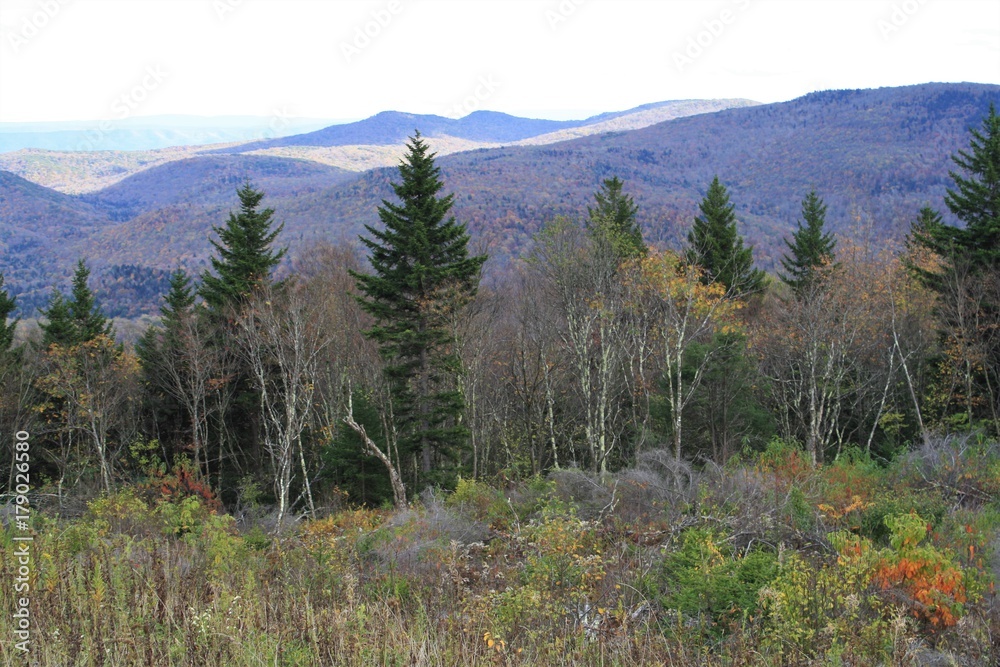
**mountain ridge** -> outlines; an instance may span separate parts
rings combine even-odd
[[[385,145],[402,143],[418,128],[423,135],[430,137],[443,135],[460,139],[493,143],[515,142],[562,130],[592,125],[643,111],[691,102],[693,100],[671,100],[651,103],[623,111],[607,112],[579,120],[562,121],[525,118],[495,111],[479,110],[457,119],[431,114],[417,114],[395,111],[384,111],[355,123],[334,125],[314,132],[251,143],[232,149],[223,149],[227,152],[242,152],[287,146],[312,146],[323,147],[353,145]],[[734,103],[752,105],[756,102],[737,99]]]

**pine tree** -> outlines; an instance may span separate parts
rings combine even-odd
[[[212,257],[211,262],[215,275],[208,272],[203,274],[200,293],[209,307],[218,313],[230,307],[238,307],[258,287],[270,281],[272,272],[286,253],[287,247],[274,251],[271,246],[283,228],[283,224],[272,230],[273,208],[257,210],[265,193],[256,191],[248,180],[237,192],[241,205],[239,214],[231,212],[225,227],[212,226],[219,239],[211,241],[219,256]]]
[[[941,327],[939,332],[945,348],[961,353],[957,356],[951,355],[942,367],[959,379],[964,389],[964,412],[970,421],[977,417],[978,405],[989,405],[989,410],[978,415],[992,419],[995,431],[1000,432],[1000,396],[996,388],[1000,385],[1000,348],[995,343],[995,333],[1000,322],[1000,304],[997,300],[995,286],[1000,283],[1000,117],[992,103],[980,130],[971,129],[970,149],[951,157],[963,173],[949,172],[956,186],[946,191],[945,202],[949,209],[965,226],[959,227],[945,223],[937,212],[929,207],[922,208],[907,240],[910,252],[909,266],[923,283],[938,293],[938,317]],[[931,262],[920,254],[929,251],[935,258]]]
[[[951,158],[967,176],[952,171],[948,172],[955,183],[955,188],[946,190],[945,201],[950,211],[965,224],[964,228],[944,223],[939,214],[929,207],[924,207],[911,228],[910,241],[917,246],[930,250],[952,264],[957,262],[975,271],[987,267],[1000,265],[1000,117],[991,103],[988,116],[984,119],[982,131],[971,129],[970,152],[960,151]]]
[[[701,215],[696,218],[688,237],[689,247],[687,253],[688,261],[701,267],[705,272],[705,281],[722,283],[730,294],[738,297],[760,291],[764,283],[765,275],[763,271],[753,268],[752,248],[744,247],[744,240],[737,230],[735,214],[726,189],[716,175],[699,207]]]
[[[112,336],[112,323],[104,316],[88,283],[90,272],[83,259],[80,259],[72,281],[71,300],[68,304],[69,309],[76,331],[77,342],[81,343],[90,341],[101,335]]]
[[[941,229],[944,225],[941,215],[929,206],[925,205],[920,209],[917,219],[911,224],[911,228],[905,240],[907,250],[904,261],[908,269],[922,282],[933,289],[939,289],[942,276],[937,271],[929,269],[913,259],[928,251],[935,255],[943,257],[951,254],[954,244],[948,240],[939,243],[938,239],[944,238]]]
[[[195,303],[196,296],[191,284],[191,279],[183,270],[179,269],[170,274],[169,290],[160,309],[161,314],[165,328],[169,330],[177,324]]]
[[[780,279],[790,286],[796,293],[800,293],[812,283],[816,270],[833,262],[836,242],[832,234],[823,232],[827,207],[813,189],[802,202],[802,218],[799,222],[792,241],[784,240],[791,254],[783,257],[780,262],[787,274],[779,274]]]
[[[62,293],[54,289],[50,297],[47,309],[42,310],[42,316],[47,321],[39,325],[43,332],[42,345],[46,349],[55,344],[65,347],[75,344],[76,339],[74,326],[67,301]]]
[[[408,151],[399,167],[401,182],[392,184],[400,205],[384,200],[378,212],[385,229],[366,228],[371,238],[360,238],[369,251],[373,274],[352,273],[362,294],[358,301],[377,321],[367,335],[378,343],[387,362],[386,374],[391,386],[401,450],[420,455],[424,482],[448,482],[449,465],[454,466],[467,440],[467,430],[459,420],[465,405],[456,381],[460,365],[447,324],[448,318],[475,294],[485,255],[469,257],[467,228],[449,215],[454,195],[436,196],[443,187],[439,170],[418,131],[407,145]]]
[[[623,182],[616,176],[603,181],[601,190],[595,193],[596,207],[592,208],[588,207],[589,221],[589,228],[592,234],[611,243],[620,260],[644,256],[649,252],[643,240],[641,231],[636,220],[638,208],[631,196],[622,193]]]
[[[49,307],[41,312],[47,322],[40,325],[43,332],[42,344],[46,349],[54,343],[64,347],[70,347],[93,340],[102,335],[113,336],[111,322],[104,316],[88,283],[90,272],[82,258],[78,263],[72,282],[71,299],[67,300],[58,290],[54,290],[49,302]]]
[[[5,355],[12,347],[14,338],[14,334],[19,320],[15,318],[8,324],[8,319],[16,308],[16,297],[10,297],[8,292],[4,286],[4,277],[0,273],[0,356]]]
[[[164,348],[175,345],[183,319],[194,305],[196,297],[191,285],[191,278],[182,270],[178,269],[171,274],[168,293],[163,297],[163,303],[160,307],[161,323],[147,328],[136,344],[136,352],[147,374],[154,371],[160,355],[170,353],[169,349],[161,349],[160,341],[162,337]]]
[[[1000,264],[1000,118],[991,102],[988,116],[983,120],[982,132],[971,129],[970,152],[960,151],[952,159],[968,177],[953,171],[948,172],[955,184],[955,189],[948,189],[945,196],[945,202],[951,212],[966,225],[964,229],[947,226],[937,227],[936,232],[946,239],[953,239],[955,246],[966,258],[972,268],[977,269]]]
[[[189,276],[179,268],[171,274],[168,293],[164,297],[159,309],[161,316],[159,324],[148,327],[135,345],[146,388],[144,399],[148,418],[153,421],[161,446],[171,457],[182,452],[188,455],[193,451],[196,467],[201,468],[202,453],[209,442],[206,423],[207,403],[206,395],[199,392],[199,381],[205,377],[207,367],[211,367],[210,354],[201,344],[210,338],[202,328],[208,324],[204,308],[195,308],[196,295]]]
[[[237,191],[241,206],[238,213],[230,212],[226,226],[213,228],[219,240],[211,240],[217,255],[211,258],[212,272],[202,273],[202,283],[198,291],[208,308],[209,321],[220,326],[224,335],[210,343],[221,350],[232,348],[236,333],[236,324],[232,318],[242,309],[257,289],[272,283],[272,273],[286,253],[287,248],[274,249],[273,244],[283,229],[283,224],[272,229],[274,208],[259,209],[265,193],[255,189],[248,180]],[[235,456],[226,462],[226,469],[220,471],[220,476],[242,477],[249,471],[262,471],[265,467],[261,428],[261,396],[247,358],[237,358],[229,369],[228,384],[231,400],[222,416],[225,427],[219,430],[220,437],[231,437],[237,445],[233,445]],[[218,443],[220,450],[226,444]]]

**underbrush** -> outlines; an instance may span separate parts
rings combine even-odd
[[[994,596],[1000,505],[1000,451],[995,444],[970,438],[940,438],[884,467],[855,451],[815,470],[796,447],[780,441],[725,468],[679,461],[660,451],[644,453],[633,468],[602,477],[577,470],[561,470],[502,491],[481,481],[461,480],[453,494],[427,494],[405,511],[349,509],[275,533],[257,526],[240,529],[193,480],[127,489],[91,501],[80,519],[34,517],[30,590],[33,665],[852,665],[997,664],[1000,617]],[[8,619],[16,606],[11,585],[0,586],[0,610]],[[16,562],[0,559],[0,579],[14,581]],[[5,664],[20,659],[10,640],[0,643]],[[0,534],[9,554],[15,547],[9,527]]]

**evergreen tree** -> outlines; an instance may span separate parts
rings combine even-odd
[[[272,244],[283,228],[283,224],[272,230],[274,209],[257,210],[265,194],[253,188],[248,180],[237,192],[241,205],[239,214],[231,212],[225,227],[212,226],[219,239],[211,241],[219,257],[212,257],[211,262],[215,275],[209,272],[203,273],[200,293],[209,307],[218,313],[229,307],[238,307],[255,288],[270,281],[272,272],[288,249],[272,250]]]
[[[75,329],[67,302],[63,294],[55,288],[50,297],[47,309],[41,311],[43,318],[47,321],[39,325],[43,332],[42,345],[46,349],[55,344],[66,347],[75,344]]]
[[[621,260],[644,256],[649,252],[643,240],[641,231],[636,220],[638,208],[631,196],[622,193],[623,183],[617,176],[610,179],[605,179],[602,184],[602,189],[595,193],[596,207],[592,208],[588,207],[589,219],[589,228],[592,234],[601,239],[605,239],[610,243]]]
[[[0,356],[5,355],[12,347],[14,338],[14,334],[19,320],[14,318],[9,324],[8,319],[14,311],[16,307],[16,297],[10,297],[8,292],[4,286],[4,277],[0,273]]]
[[[283,224],[272,229],[274,208],[259,209],[265,193],[255,189],[248,180],[236,191],[240,201],[239,213],[230,212],[225,227],[212,227],[219,239],[211,241],[218,255],[211,258],[212,272],[204,272],[199,292],[208,308],[209,318],[225,334],[211,343],[221,350],[232,347],[236,333],[232,316],[244,306],[255,290],[272,282],[272,273],[286,253],[287,248],[273,249],[274,242],[283,229]],[[225,469],[220,470],[220,477],[229,478],[226,484],[251,472],[260,473],[265,469],[261,427],[261,394],[255,383],[249,363],[244,357],[233,360],[228,374],[231,399],[222,417],[225,426],[216,433],[223,438],[232,438],[233,444],[218,443],[217,448],[231,447],[236,455],[227,460]],[[180,302],[188,299],[175,292]]]
[[[169,330],[175,327],[184,315],[188,313],[195,303],[196,296],[191,284],[191,278],[182,270],[178,269],[171,274],[169,285],[169,290],[160,309],[165,329]]]
[[[1000,264],[1000,118],[991,102],[988,116],[984,119],[982,132],[971,129],[970,152],[960,151],[952,159],[968,177],[953,171],[948,172],[955,184],[955,189],[948,189],[945,196],[945,202],[951,212],[966,225],[964,229],[947,226],[937,228],[937,232],[945,239],[953,239],[956,247],[966,258],[974,269]]]
[[[945,201],[949,209],[966,226],[960,227],[944,223],[939,214],[929,207],[924,207],[911,229],[910,242],[933,252],[952,264],[959,263],[975,271],[987,267],[1000,265],[1000,117],[991,103],[988,116],[984,119],[982,131],[971,129],[970,152],[960,151],[952,158],[967,176],[953,171],[948,172],[955,183],[955,188],[946,190]]]
[[[72,282],[71,299],[67,300],[58,290],[54,290],[49,302],[49,307],[41,312],[47,322],[40,325],[43,332],[42,345],[46,348],[56,343],[63,347],[69,347],[93,340],[101,335],[112,336],[112,326],[110,321],[104,316],[88,283],[90,272],[82,258],[78,263]]]
[[[160,308],[161,320],[159,324],[148,327],[134,346],[139,360],[145,389],[143,397],[146,416],[153,424],[162,448],[172,458],[182,452],[188,453],[193,444],[203,447],[206,443],[189,409],[190,403],[204,398],[182,395],[182,391],[191,385],[191,341],[185,337],[190,335],[192,322],[196,327],[206,321],[203,317],[189,322],[189,317],[198,317],[194,310],[195,294],[190,277],[181,269],[171,273],[168,293],[164,297]],[[196,449],[195,458],[200,458]]]
[[[944,256],[950,255],[953,248],[952,241],[940,243],[936,240],[944,237],[940,230],[944,226],[942,215],[929,206],[925,205],[920,209],[917,219],[911,224],[911,228],[905,240],[905,245],[908,251],[904,257],[904,261],[908,269],[927,286],[933,289],[939,289],[941,285],[940,280],[942,276],[938,273],[913,260],[918,257],[922,251],[929,251],[935,255]]]
[[[726,189],[716,175],[699,207],[701,215],[696,218],[688,237],[689,248],[687,252],[687,260],[705,270],[705,282],[721,282],[732,295],[741,296],[760,291],[764,283],[765,275],[763,271],[753,268],[752,248],[744,247],[744,240],[737,230],[735,214]]]
[[[815,270],[833,262],[836,242],[832,234],[823,232],[827,207],[813,189],[802,202],[802,218],[799,222],[792,241],[784,240],[791,254],[783,257],[780,262],[787,274],[779,274],[780,279],[790,286],[796,293],[800,293],[813,281]]]
[[[70,314],[75,325],[77,341],[79,343],[90,341],[101,335],[112,336],[111,322],[104,316],[88,283],[90,272],[84,261],[80,258],[72,281],[71,300],[68,304]]]
[[[153,373],[158,365],[158,356],[171,353],[169,349],[161,349],[161,337],[163,342],[162,348],[168,348],[176,343],[182,321],[185,315],[189,313],[195,302],[196,297],[191,285],[191,278],[182,270],[178,269],[171,274],[168,293],[163,297],[163,303],[160,307],[161,323],[147,328],[136,344],[136,352],[147,375]]]
[[[447,319],[475,294],[485,255],[469,257],[466,228],[449,215],[454,195],[436,196],[443,186],[439,169],[418,131],[407,145],[408,152],[399,167],[401,182],[392,184],[400,205],[384,200],[378,212],[385,229],[366,228],[371,238],[360,238],[369,251],[373,274],[352,273],[362,294],[358,302],[377,322],[366,334],[378,343],[387,364],[385,372],[390,383],[401,451],[420,455],[424,482],[449,482],[449,465],[454,466],[467,440],[467,430],[459,420],[465,405],[456,381],[460,366]]]
[[[907,240],[911,252],[909,266],[924,283],[939,294],[938,315],[944,347],[962,354],[941,359],[943,367],[960,379],[964,389],[964,411],[970,421],[976,417],[977,405],[988,404],[989,410],[978,415],[991,418],[996,431],[1000,432],[1000,359],[1000,346],[996,345],[995,333],[1000,322],[1000,307],[996,295],[996,285],[1000,284],[1000,117],[992,103],[980,130],[971,129],[970,151],[959,151],[952,159],[964,173],[949,172],[956,186],[947,190],[944,200],[949,209],[965,226],[959,227],[945,223],[937,212],[929,207],[922,208]],[[938,262],[927,262],[919,251],[928,251],[937,258]]]

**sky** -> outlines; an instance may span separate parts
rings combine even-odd
[[[746,98],[766,103],[788,100],[816,90],[908,85],[932,81],[1000,83],[1000,0],[103,0],[1,0],[0,5],[0,122],[119,120],[165,114],[264,116],[279,124],[287,117],[357,120],[387,109],[459,117],[481,108],[534,117],[569,119],[666,100],[702,98]]]

